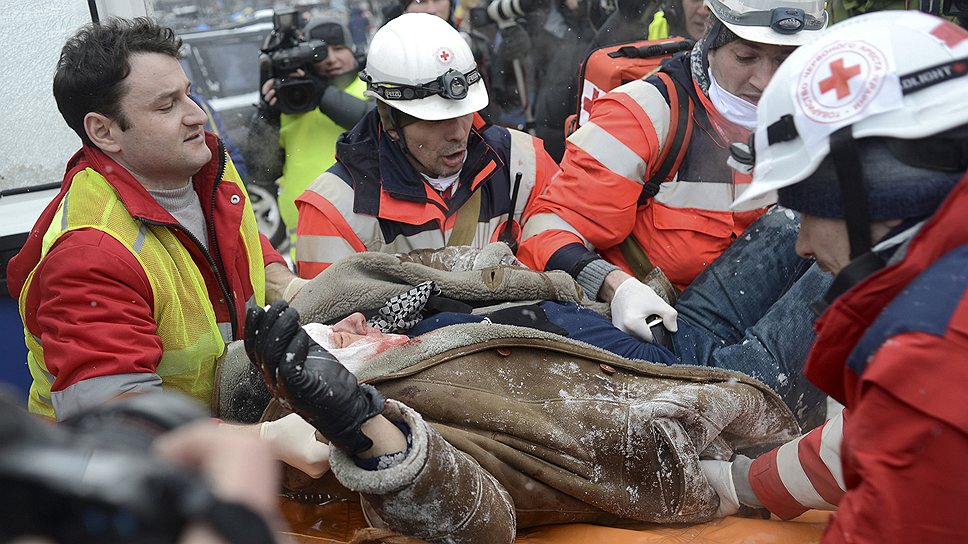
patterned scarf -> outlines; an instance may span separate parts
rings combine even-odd
[[[432,280],[427,280],[402,293],[392,297],[368,319],[367,323],[385,333],[400,333],[414,327],[423,317],[421,313],[431,296],[440,294],[440,290]]]

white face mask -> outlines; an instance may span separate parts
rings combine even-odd
[[[356,376],[361,368],[382,351],[386,346],[386,342],[377,339],[363,338],[346,347],[341,348],[335,347],[331,341],[332,326],[316,323],[310,323],[303,327],[312,339],[336,357],[339,362]]]
[[[741,98],[734,95],[720,86],[714,77],[711,67],[708,71],[710,82],[708,93],[711,102],[724,117],[731,122],[752,131],[756,128],[756,122],[757,106]]]

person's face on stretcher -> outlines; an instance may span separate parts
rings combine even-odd
[[[329,351],[345,366],[352,371],[389,348],[405,343],[410,340],[406,335],[392,334],[385,333],[367,323],[365,317],[360,313],[354,313],[331,326],[314,323],[309,324],[304,327],[308,334],[321,346]]]

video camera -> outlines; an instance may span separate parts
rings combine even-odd
[[[294,114],[310,111],[318,106],[320,97],[328,84],[314,72],[313,64],[325,59],[328,55],[328,44],[323,40],[306,40],[299,29],[299,15],[297,10],[275,11],[273,17],[274,28],[263,45],[260,56],[260,83],[275,77],[274,87],[277,99],[276,107],[283,113]],[[306,75],[301,77],[292,77],[291,74],[302,67]]]
[[[548,5],[548,0],[494,0],[486,7],[479,7],[471,9],[471,27],[480,27],[495,22],[502,29],[515,24],[517,19]]]

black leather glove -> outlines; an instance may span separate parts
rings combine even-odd
[[[273,304],[268,311],[256,307],[248,310],[244,344],[249,358],[260,370],[269,389],[288,408],[296,412],[312,425],[336,447],[354,455],[372,448],[372,441],[360,431],[362,423],[383,412],[385,398],[372,386],[358,383],[357,379],[330,353],[313,341],[300,325],[298,313],[283,300]]]
[[[517,58],[523,59],[529,55],[531,48],[531,40],[524,28],[517,24],[500,29],[502,40],[497,53],[498,57],[505,60],[510,61]]]

